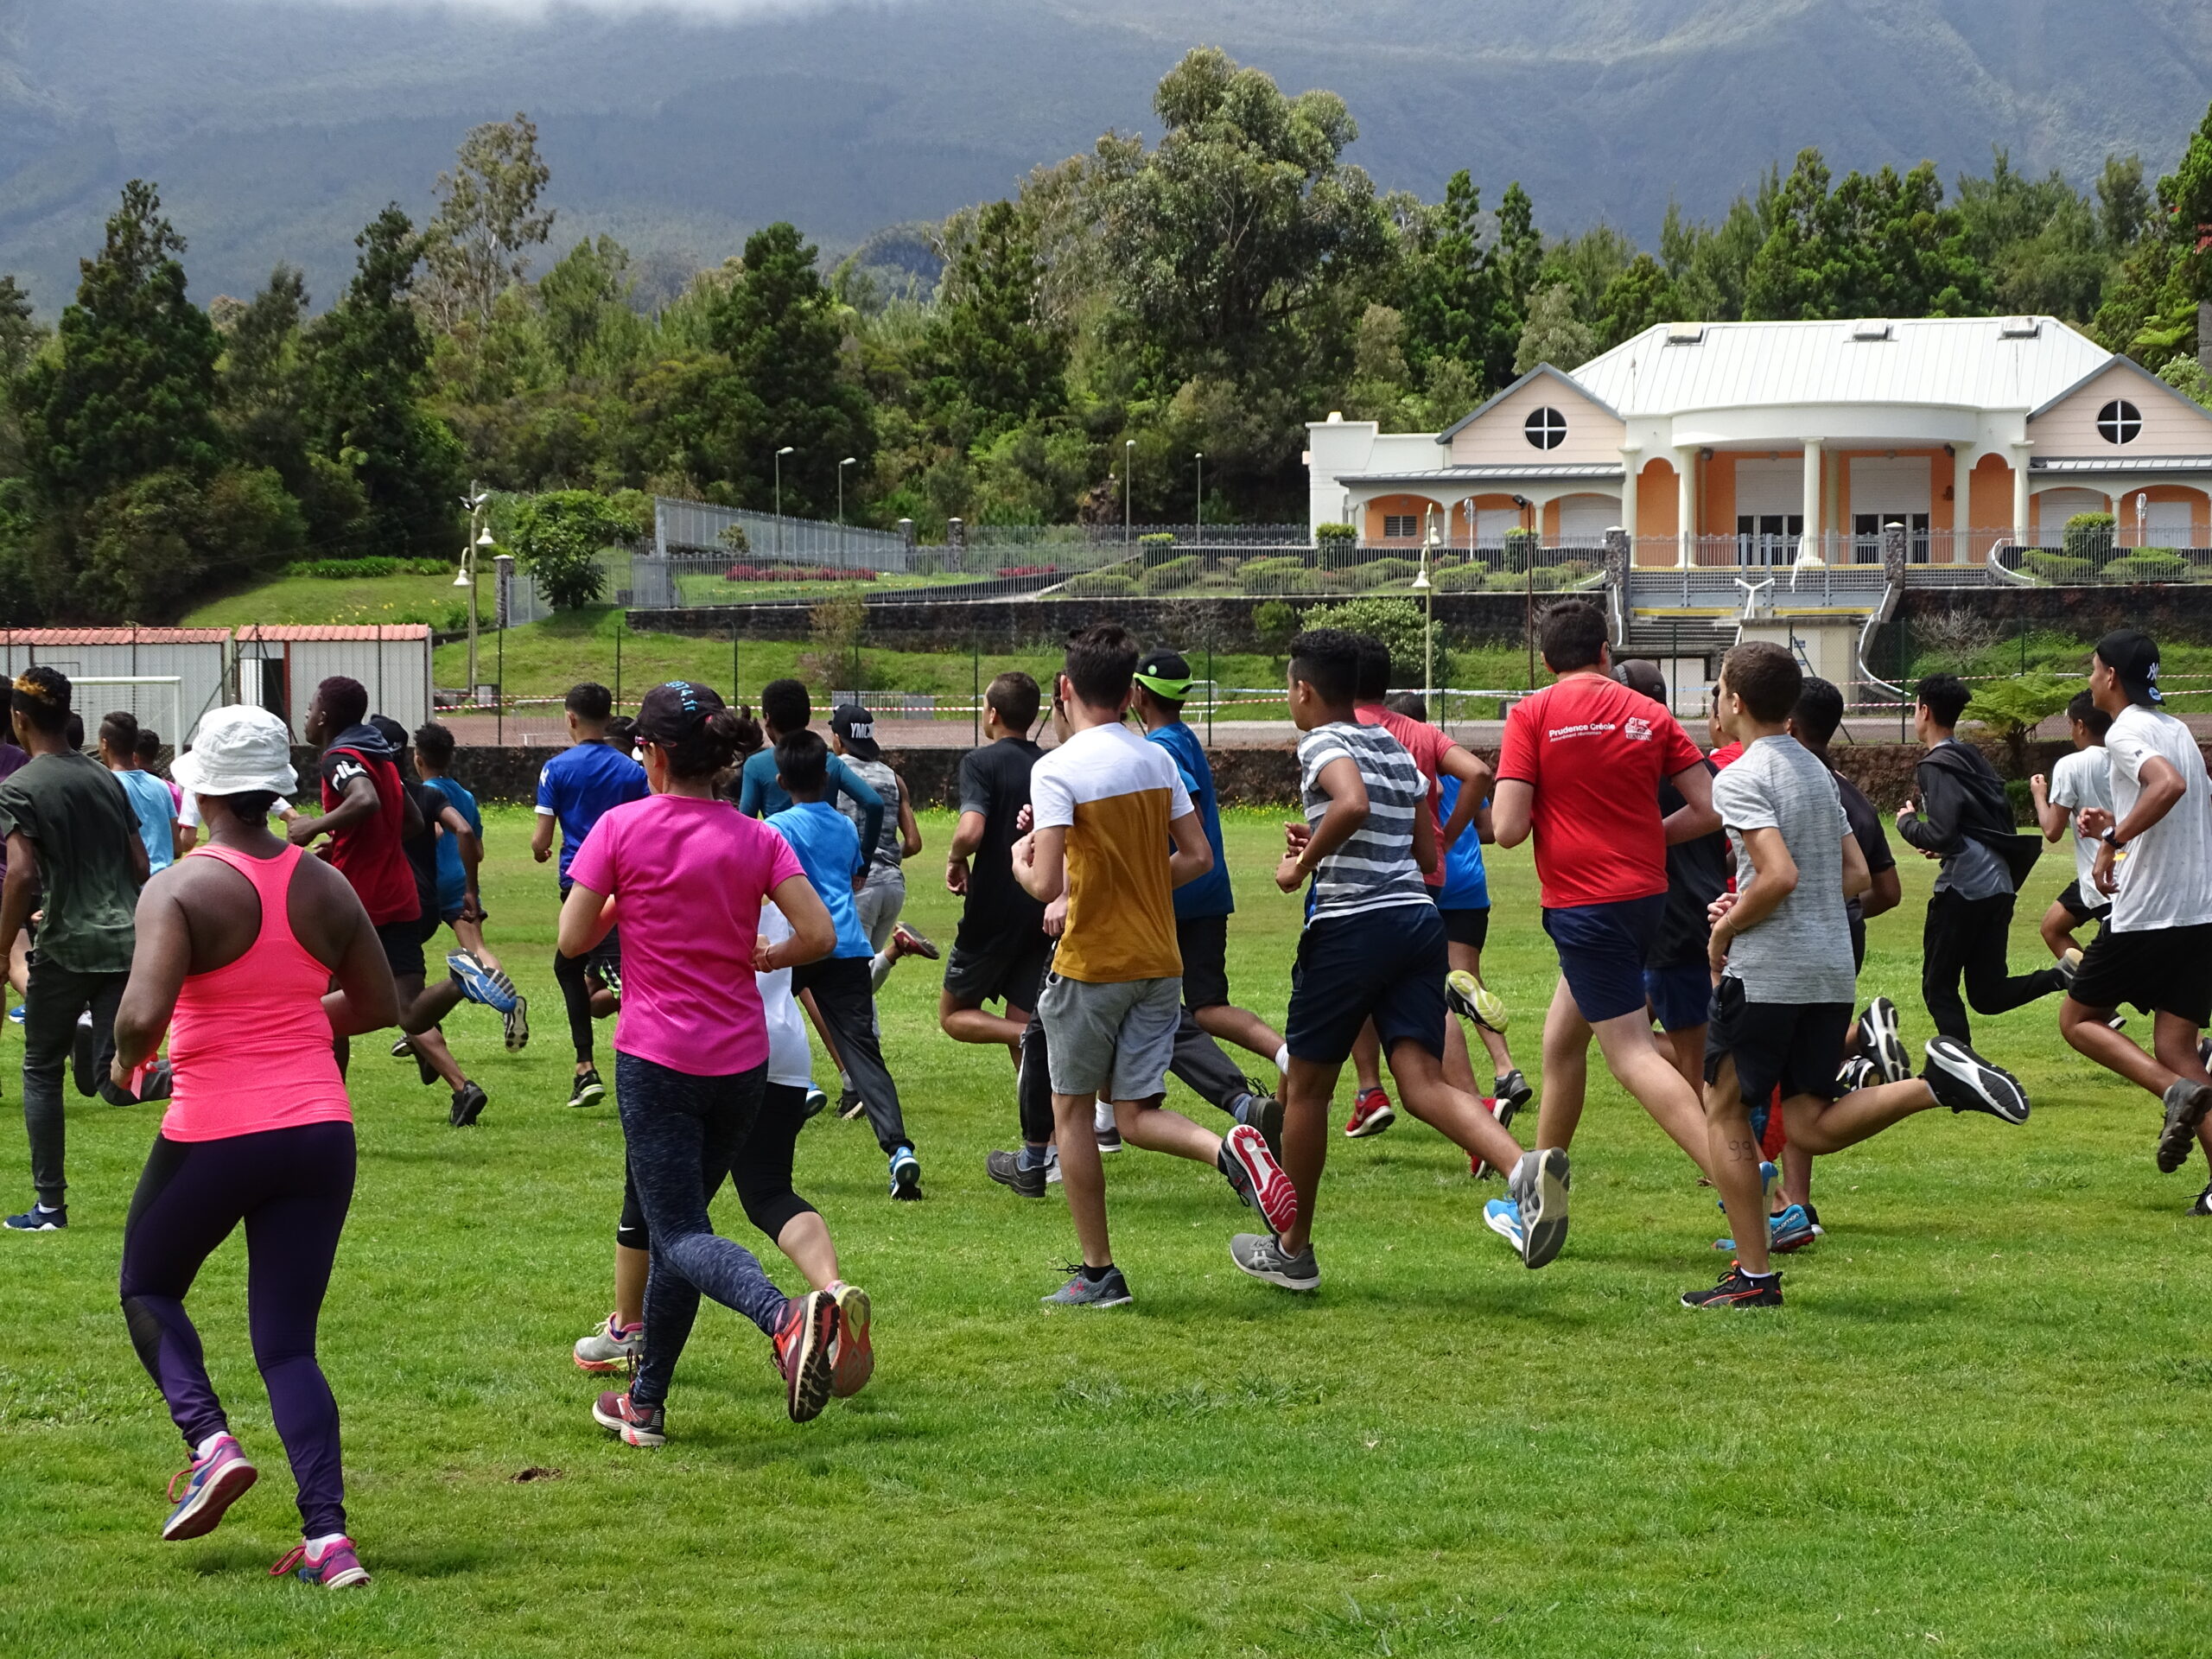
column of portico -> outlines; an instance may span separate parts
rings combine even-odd
[[[1804,537],[1810,538],[1810,545],[1820,556],[1825,556],[1821,536],[1821,468],[1822,441],[1816,437],[1803,438],[1802,507]],[[1798,552],[1801,556],[1806,544],[1802,543]]]
[[[1624,466],[1624,479],[1618,521],[1618,525],[1630,539],[1632,559],[1634,539],[1637,533],[1637,498],[1640,483],[1641,446],[1623,446],[1620,451]]]
[[[1942,563],[1964,563],[1970,557],[1973,539],[1972,478],[1974,467],[1986,450],[1976,442],[1954,445],[1952,532],[1949,549]]]
[[[1696,530],[1696,446],[1677,446],[1674,451],[1678,488],[1677,524],[1680,568],[1688,568],[1694,563],[1694,550]]]
[[[2031,442],[2019,442],[2010,446],[2012,471],[2012,540],[2015,544],[2026,545],[2031,532],[2029,456]]]

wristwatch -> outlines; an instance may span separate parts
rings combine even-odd
[[[2118,852],[2124,849],[2126,843],[2118,837],[2114,830],[2108,830],[2101,838],[2103,843]]]

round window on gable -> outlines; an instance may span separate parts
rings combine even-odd
[[[1531,412],[1524,422],[1524,435],[1529,443],[1539,449],[1548,450],[1558,447],[1565,439],[1567,429],[1566,418],[1556,410],[1548,406],[1541,406]]]
[[[2142,426],[2142,418],[2138,406],[2126,400],[2114,400],[2104,405],[2098,413],[2096,425],[2101,435],[2109,443],[2123,445],[2132,442],[2139,435]]]

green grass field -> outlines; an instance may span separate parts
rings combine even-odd
[[[1060,1203],[1027,1204],[986,1182],[982,1158],[1014,1124],[1005,1060],[939,1037],[931,966],[903,963],[886,991],[885,1032],[926,1171],[927,1203],[893,1207],[866,1125],[818,1119],[800,1141],[800,1178],[876,1302],[879,1371],[868,1392],[801,1428],[786,1421],[763,1338],[726,1311],[705,1309],[671,1400],[669,1446],[641,1452],[601,1433],[567,1347],[605,1313],[621,1147],[612,1109],[571,1112],[550,951],[552,878],[527,862],[524,813],[490,813],[489,932],[533,1001],[537,1035],[523,1058],[501,1052],[496,1020],[464,1008],[447,1031],[493,1099],[478,1130],[448,1130],[444,1101],[370,1040],[356,1044],[360,1184],[323,1325],[322,1356],[345,1415],[353,1529],[377,1582],[361,1594],[318,1592],[264,1573],[297,1535],[291,1486],[246,1342],[239,1240],[210,1262],[193,1304],[235,1428],[265,1478],[207,1540],[157,1541],[179,1441],[128,1344],[115,1293],[124,1211],[155,1126],[154,1109],[72,1109],[73,1230],[3,1241],[11,1335],[0,1356],[0,1633],[10,1652],[66,1655],[2202,1655],[2212,1624],[2207,1232],[2181,1214],[2203,1176],[2156,1173],[2154,1103],[2069,1055],[2048,1003],[1976,1026],[1981,1045],[2022,1071],[2037,1101],[2025,1128],[1931,1113],[1821,1166],[1815,1189],[1829,1236],[1787,1264],[1789,1305],[1777,1315],[1692,1315],[1674,1297],[1716,1274],[1721,1218],[1683,1160],[1610,1083],[1598,1084],[1575,1149],[1574,1230],[1560,1261],[1531,1274],[1484,1228],[1463,1157],[1408,1118],[1375,1141],[1333,1141],[1317,1236],[1325,1286],[1302,1300],[1243,1278],[1224,1245],[1249,1220],[1211,1172],[1131,1150],[1109,1164],[1117,1250],[1138,1301],[1105,1314],[1040,1310],[1073,1248]],[[1268,885],[1276,818],[1235,817],[1232,981],[1244,1003],[1281,1019],[1298,911]],[[1497,856],[1490,978],[1512,1001],[1516,1052],[1532,1070],[1553,969],[1525,853]],[[1919,1039],[1918,918],[1933,867],[1910,859],[1905,909],[1877,923],[1864,988],[1895,995]],[[947,819],[930,815],[907,915],[949,942],[955,904],[936,882]],[[2031,912],[2066,877],[2056,857],[2038,873]],[[0,1038],[10,1101],[19,1087],[15,1035]],[[2024,913],[2014,959],[2039,957]],[[723,1224],[756,1243],[727,1198]]]

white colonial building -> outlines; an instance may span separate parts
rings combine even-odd
[[[1537,531],[1545,547],[1594,548],[1615,524],[1634,537],[1637,566],[1876,563],[1882,524],[1904,524],[1913,564],[1982,563],[1997,545],[2057,547],[2066,518],[2088,510],[2114,513],[2121,547],[2212,548],[2212,413],[2053,317],[2015,317],[1657,325],[1571,372],[1541,365],[1440,434],[1391,434],[1335,415],[1309,426],[1310,523],[1350,522],[1367,543],[1497,547],[1515,527]]]

